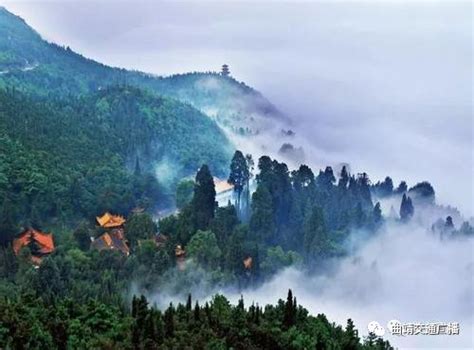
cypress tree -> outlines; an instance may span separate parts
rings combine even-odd
[[[349,175],[347,171],[346,166],[344,165],[341,171],[340,178],[338,184],[339,187],[345,189],[346,189],[349,182]]]
[[[171,302],[170,304],[164,315],[165,331],[165,337],[170,338],[174,336],[175,327],[174,320],[174,308]]]
[[[198,301],[197,300],[194,308],[194,320],[195,322],[199,322],[200,320],[200,309]]]
[[[235,152],[230,165],[230,172],[229,177],[227,181],[234,186],[234,190],[237,195],[237,204],[236,206],[239,212],[241,208],[241,195],[244,188],[248,183],[250,176],[250,174],[246,158],[244,156],[241,151],[237,150]]]
[[[375,206],[374,205],[373,214],[373,219],[374,223],[379,223],[382,219],[382,214],[380,202],[377,202]]]
[[[402,221],[409,221],[414,214],[414,209],[411,198],[404,193],[402,199],[400,209],[400,217]]]
[[[188,295],[186,306],[186,309],[187,311],[191,311],[192,309],[192,297],[190,292]]]
[[[195,226],[195,230],[206,230],[208,227],[211,220],[214,216],[216,205],[215,196],[216,198],[216,193],[213,178],[207,165],[205,163],[199,170],[196,176],[195,180],[194,195],[192,203]]]
[[[288,329],[289,328],[294,325],[294,308],[293,304],[294,302],[292,292],[290,288],[288,291],[287,300],[285,304],[284,311],[284,316],[283,323],[284,327]]]

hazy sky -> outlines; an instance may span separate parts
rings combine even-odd
[[[473,164],[472,65],[472,5],[470,1],[363,1],[211,2],[23,1],[0,1],[11,11],[23,17],[47,39],[70,47],[87,56],[111,65],[164,74],[201,70],[218,70],[223,63],[228,63],[234,76],[261,91],[295,121],[295,129],[310,161],[314,164],[349,162],[353,171],[365,170],[376,180],[391,174],[396,182],[406,178],[412,186],[416,181],[429,180],[434,184],[440,202],[457,206],[467,215],[473,215]],[[368,321],[376,319],[384,323],[392,317],[407,321],[460,321],[464,332],[459,338],[432,338],[428,346],[423,338],[394,339],[398,347],[417,346],[471,347],[473,292],[472,270],[473,266],[472,242],[442,242],[426,235],[425,228],[394,226],[359,251],[360,260],[344,259],[336,273],[325,281],[307,276],[293,270],[286,271],[258,290],[245,292],[247,300],[274,303],[276,298],[285,296],[287,287],[294,288],[299,301],[315,313],[323,311],[342,324],[347,317],[353,317],[362,331]]]
[[[295,120],[295,127],[307,149],[309,143],[315,150],[305,152],[318,157],[314,162],[349,162],[354,170],[365,170],[376,180],[391,174],[396,182],[406,178],[411,184],[425,179],[432,181],[442,203],[457,205],[466,215],[473,215],[473,199],[472,40],[472,5],[470,1],[421,1],[417,2],[389,1],[226,2],[64,1],[0,1],[7,8],[23,17],[47,39],[70,47],[83,54],[108,64],[160,74],[168,74],[198,70],[217,70],[222,63],[228,63],[234,76],[260,90],[275,104]]]

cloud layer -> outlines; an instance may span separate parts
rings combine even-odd
[[[473,215],[473,194],[472,51],[472,4],[468,1],[386,1],[382,2],[360,1],[341,2],[311,1],[297,3],[283,2],[152,2],[148,1],[130,2],[93,1],[81,2],[0,0],[8,8],[24,17],[48,39],[67,45],[89,56],[109,64],[160,74],[167,74],[197,70],[217,70],[223,62],[229,63],[234,75],[261,90],[279,107],[292,117],[309,161],[319,167],[330,163],[349,162],[355,171],[366,171],[376,180],[390,174],[397,181],[405,178],[411,183],[423,180],[432,180],[442,203],[457,205],[467,216]]]

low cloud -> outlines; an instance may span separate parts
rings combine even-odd
[[[403,323],[460,322],[460,335],[446,336],[409,336],[401,337],[385,335],[397,348],[425,348],[442,347],[451,349],[460,348],[471,348],[474,344],[472,337],[474,333],[473,314],[473,277],[474,271],[473,240],[458,240],[442,241],[436,236],[421,227],[410,225],[388,224],[379,235],[368,242],[357,253],[337,262],[332,272],[314,274],[289,268],[276,276],[269,282],[254,290],[248,290],[241,292],[247,303],[255,302],[261,305],[274,302],[280,298],[284,299],[288,289],[292,289],[300,304],[304,305],[312,314],[325,313],[329,319],[345,326],[347,318],[352,318],[362,335],[367,335],[367,323],[376,320],[385,327],[388,321],[396,319]],[[233,302],[237,302],[240,293],[229,296]]]

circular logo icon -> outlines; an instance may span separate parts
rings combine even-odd
[[[368,331],[375,334],[377,336],[382,336],[385,334],[385,330],[377,321],[373,321],[368,324]]]

